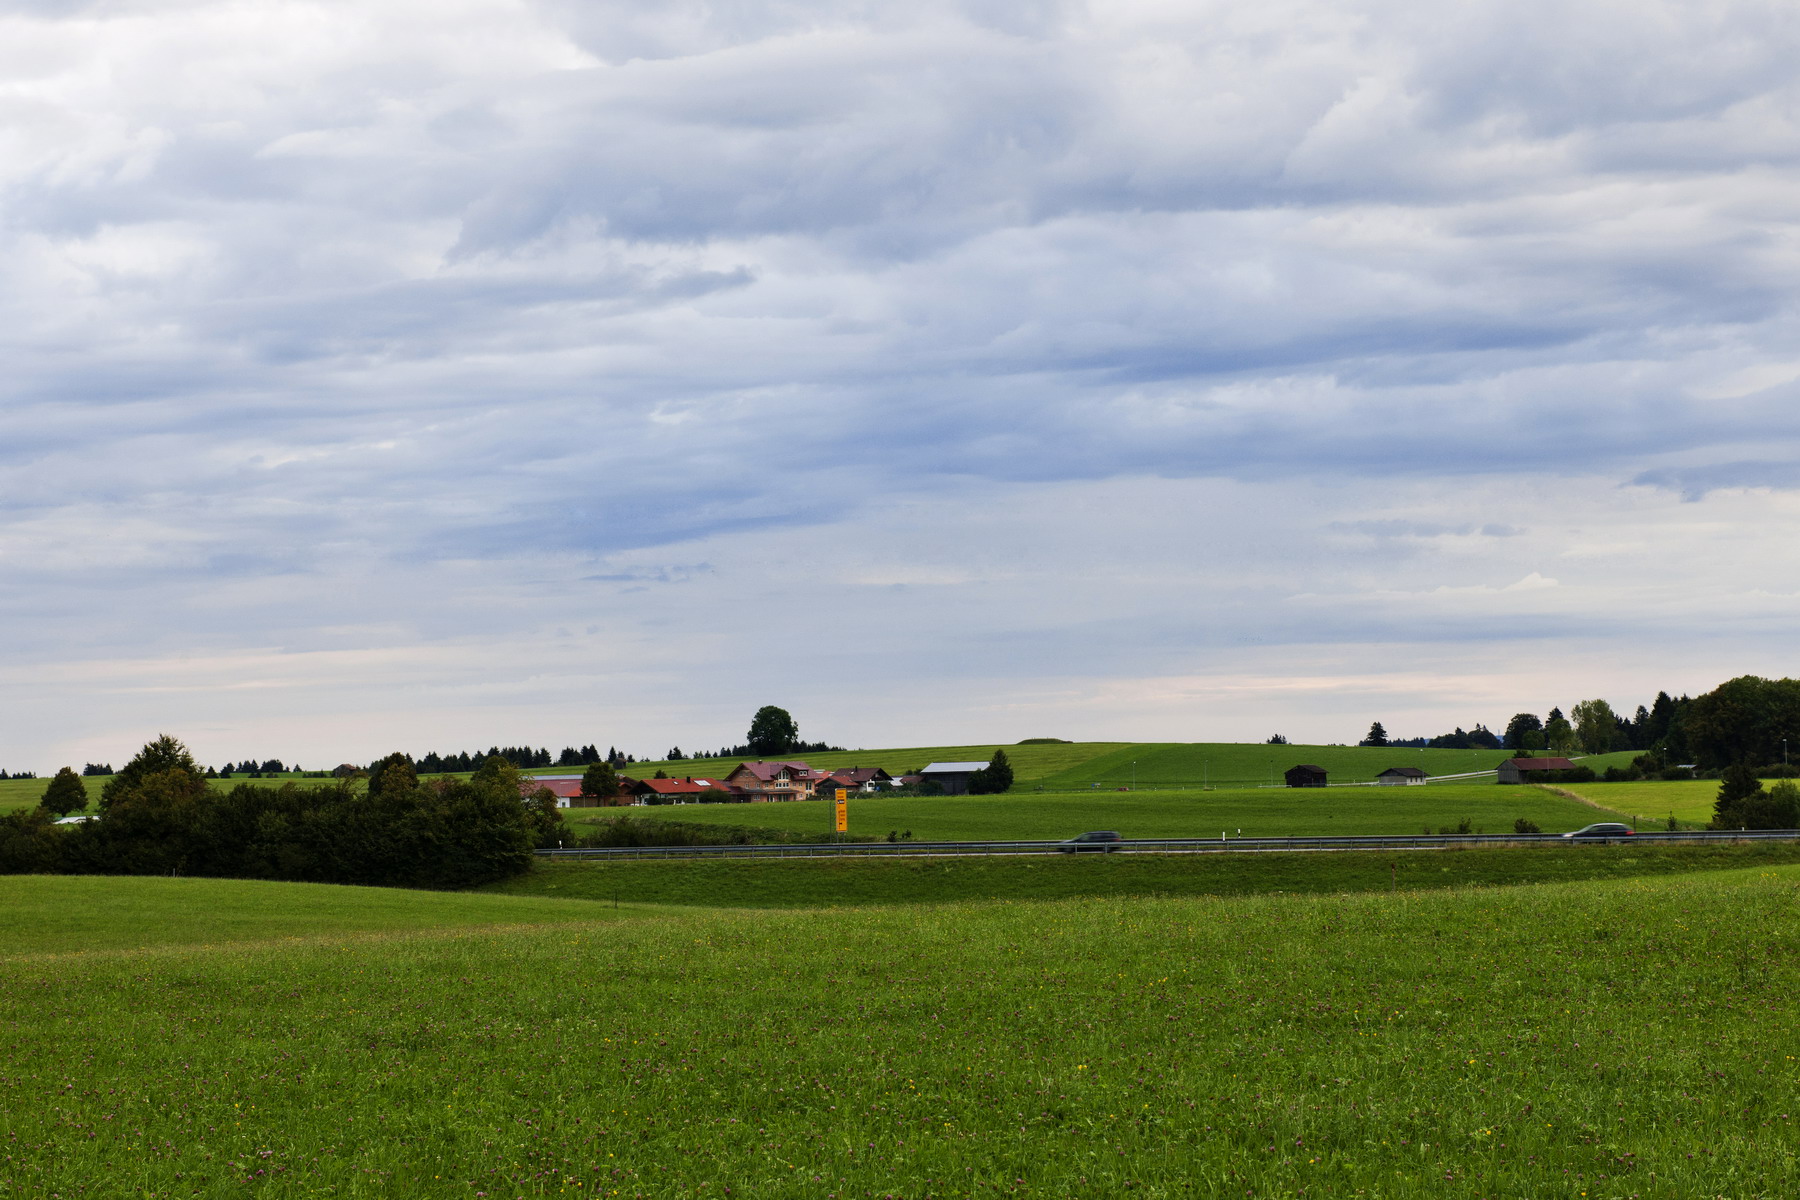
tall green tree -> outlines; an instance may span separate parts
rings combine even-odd
[[[799,729],[794,719],[786,710],[772,705],[761,707],[754,715],[746,739],[750,752],[763,758],[778,757],[790,753],[799,739]]]
[[[1781,761],[1783,739],[1800,747],[1800,679],[1773,680],[1745,675],[1722,684],[1710,692],[1693,698],[1673,723],[1685,736],[1688,749],[1702,767],[1715,767],[1739,761],[1761,764]]]
[[[409,755],[396,751],[371,766],[368,785],[368,794],[372,796],[392,794],[401,795],[409,794],[418,788],[419,782],[413,761]]]
[[[996,749],[987,766],[973,773],[969,781],[970,794],[1000,794],[1009,790],[1014,782],[1013,769],[1003,749]]]
[[[88,804],[87,792],[82,779],[72,768],[65,766],[58,771],[49,784],[40,802],[40,806],[55,817],[63,817],[84,810]]]
[[[1715,815],[1710,827],[1716,829],[1737,829],[1750,828],[1752,820],[1765,797],[1761,782],[1747,762],[1739,761],[1726,768],[1721,775],[1721,780],[1715,803]]]
[[[1559,708],[1553,708],[1543,727],[1545,745],[1552,755],[1565,756],[1574,752],[1579,745],[1573,726],[1562,714]]]
[[[1589,754],[1605,754],[1614,749],[1618,734],[1618,719],[1608,702],[1602,699],[1578,701],[1570,710],[1577,743]]]
[[[606,762],[598,762],[590,765],[584,773],[580,787],[580,792],[583,797],[598,799],[609,799],[617,796],[621,788],[618,774],[611,764]]]
[[[174,737],[163,734],[144,746],[136,756],[107,781],[103,787],[99,807],[103,812],[154,783],[157,794],[166,797],[181,793],[194,800],[205,795],[207,788],[204,773],[184,744]]]
[[[1377,721],[1372,723],[1368,733],[1360,744],[1366,747],[1385,747],[1390,744],[1386,730],[1381,722]]]

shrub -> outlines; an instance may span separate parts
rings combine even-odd
[[[1641,773],[1632,767],[1621,767],[1617,765],[1611,765],[1606,768],[1601,778],[1606,782],[1624,782],[1636,780],[1641,778]]]
[[[1541,827],[1529,819],[1521,816],[1515,820],[1513,828],[1516,834],[1538,834],[1542,833]]]
[[[1678,766],[1674,766],[1665,769],[1658,773],[1658,778],[1665,781],[1676,781],[1691,780],[1696,777],[1692,769]]]

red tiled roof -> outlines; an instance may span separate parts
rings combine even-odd
[[[525,778],[520,781],[521,795],[529,796],[540,789],[547,789],[560,798],[573,798],[579,796],[581,791],[581,779],[541,779]]]
[[[778,761],[768,762],[767,761],[742,762],[733,770],[732,774],[741,769],[746,770],[763,782],[771,782],[782,769],[787,769],[791,775],[797,778],[812,778],[816,773],[805,761]]]
[[[639,780],[636,790],[663,795],[687,795],[696,794],[715,788],[715,784],[708,780],[678,779],[652,779]]]

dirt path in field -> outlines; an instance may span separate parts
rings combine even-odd
[[[1533,784],[1530,785],[1548,793],[1564,798],[1569,799],[1611,815],[1624,817],[1629,820],[1629,816],[1618,811],[1604,806],[1589,798],[1573,791],[1547,784]]]

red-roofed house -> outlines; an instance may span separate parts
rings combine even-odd
[[[581,796],[581,776],[543,776],[534,778],[526,777],[520,780],[521,795],[528,798],[540,789],[549,790],[557,799],[557,808],[575,808],[609,806],[625,806],[634,802],[629,789],[634,781],[621,777],[619,781],[621,788],[620,794],[607,799]]]
[[[691,802],[704,792],[715,790],[729,793],[733,790],[723,782],[707,778],[685,777],[681,779],[645,779],[634,782],[631,792],[635,798],[661,797],[667,802]]]

